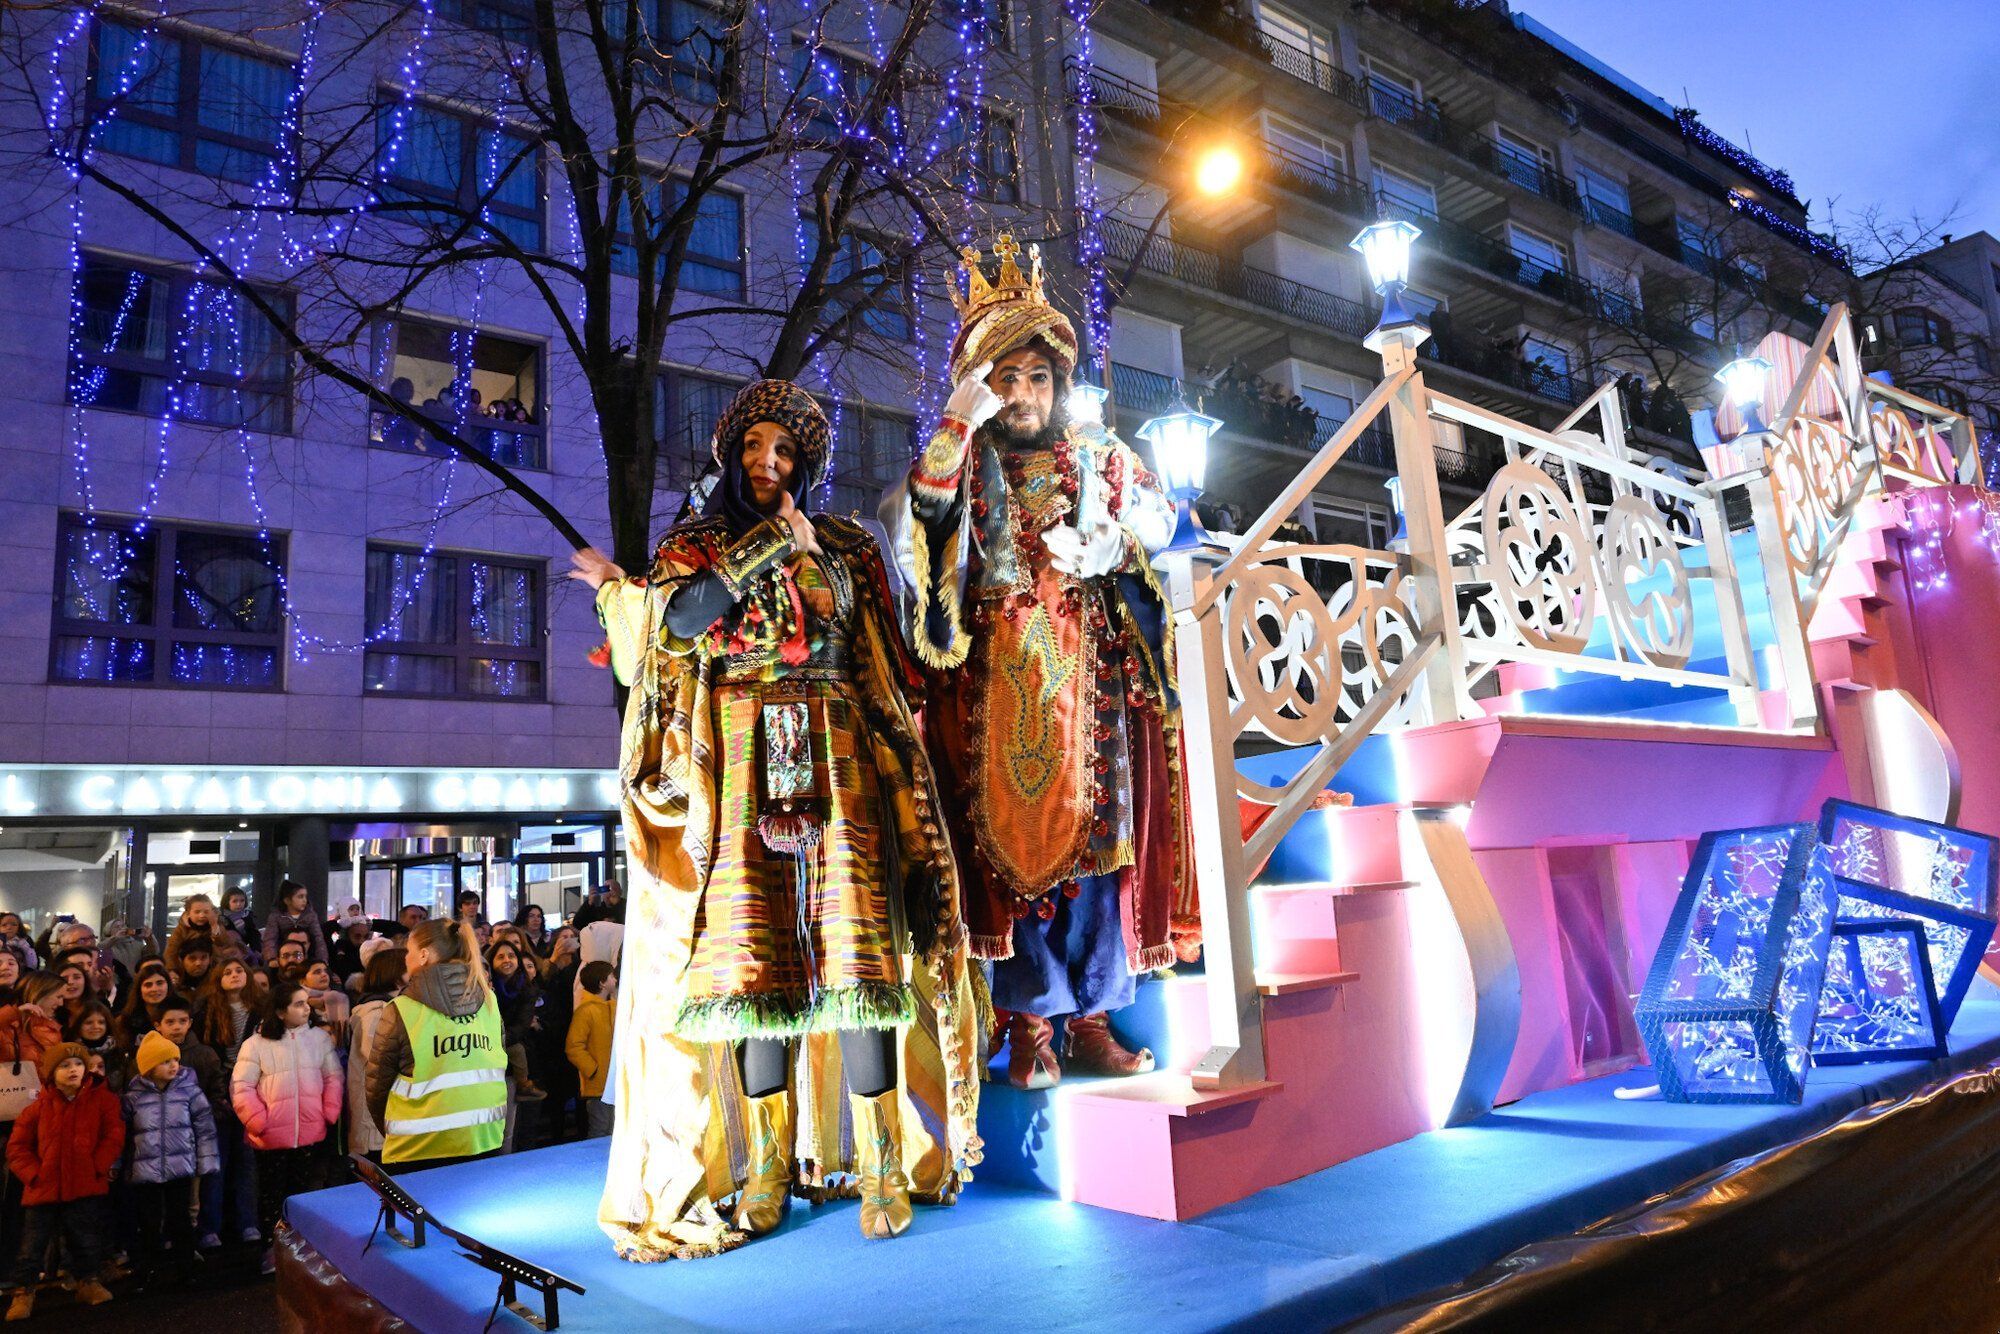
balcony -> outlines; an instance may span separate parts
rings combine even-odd
[[[1631,214],[1608,202],[1583,195],[1581,202],[1582,215],[1587,224],[1602,227],[1633,239],[1638,239],[1637,223]]]
[[[1276,68],[1296,79],[1329,93],[1358,110],[1367,111],[1359,80],[1351,74],[1329,63],[1312,52],[1265,30],[1260,30],[1259,35],[1268,57]]]
[[[1261,59],[1270,59],[1254,21],[1225,9],[1219,0],[1140,0],[1148,9],[1187,24]]]
[[[1071,63],[1071,72],[1077,83],[1079,102],[1085,96],[1100,112],[1121,120],[1155,130],[1162,114],[1162,100],[1158,92],[1096,66],[1081,67]]]
[[[1371,77],[1366,84],[1366,110],[1374,116],[1441,147],[1482,170],[1505,179],[1526,192],[1535,194],[1571,211],[1581,212],[1581,201],[1574,183],[1532,155],[1499,143],[1479,131],[1446,115],[1435,103],[1419,102],[1404,89]]]
[[[1265,142],[1262,146],[1267,163],[1273,171],[1301,190],[1360,220],[1372,220],[1371,192],[1364,184],[1331,163],[1313,160],[1276,144]]]

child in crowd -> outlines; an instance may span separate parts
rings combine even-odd
[[[184,997],[174,995],[162,1006],[157,1033],[178,1047],[182,1067],[194,1076],[210,1111],[218,1149],[218,1160],[213,1168],[201,1171],[199,1184],[201,1236],[197,1244],[200,1250],[213,1250],[221,1247],[222,1210],[220,1144],[229,1100],[228,1077],[217,1051],[194,1034],[192,1006]],[[239,1134],[232,1117],[228,1118],[226,1128]]]
[[[127,1181],[135,1222],[137,1272],[143,1284],[157,1283],[165,1266],[188,1261],[194,1248],[193,1218],[199,1177],[219,1170],[218,1146],[210,1105],[194,1070],[183,1067],[180,1048],[157,1029],[139,1043],[134,1075],[123,1098],[128,1127]],[[184,1033],[188,1015],[184,1003],[170,1013]]]
[[[23,1186],[25,1221],[7,1321],[23,1320],[32,1314],[43,1258],[58,1231],[65,1241],[77,1302],[96,1306],[112,1299],[99,1278],[108,1228],[102,1207],[126,1137],[119,1102],[100,1078],[89,1074],[85,1051],[74,1043],[60,1043],[43,1052],[39,1066],[45,1087],[17,1120],[7,1146],[7,1167]]]
[[[326,1032],[311,1025],[312,1009],[308,992],[295,981],[282,978],[273,983],[257,1029],[241,1046],[231,1081],[231,1101],[256,1156],[259,1224],[266,1240],[275,1239],[275,1227],[290,1196],[320,1186],[321,1146],[338,1123],[344,1102],[344,1079],[338,1054]],[[264,1273],[275,1272],[275,1250],[266,1250]]]
[[[597,1137],[612,1133],[613,1110],[602,1098],[609,1065],[614,1018],[610,1000],[615,974],[611,964],[599,959],[583,966],[578,976],[581,990],[569,1027],[566,1051],[579,1076],[581,1092],[585,1100],[588,1136]]]

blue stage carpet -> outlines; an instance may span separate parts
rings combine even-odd
[[[913,1232],[890,1243],[860,1237],[853,1202],[795,1209],[781,1232],[713,1260],[644,1266],[619,1262],[593,1220],[605,1157],[601,1140],[413,1176],[410,1191],[451,1226],[582,1282],[588,1295],[563,1294],[562,1328],[581,1334],[627,1334],[656,1329],[1114,1328],[1197,1330],[1335,1325],[1457,1280],[1522,1245],[1571,1232],[1733,1160],[1815,1132],[1872,1101],[1908,1092],[1948,1072],[2000,1060],[2000,1000],[1982,983],[1962,1010],[1946,1061],[1816,1069],[1800,1108],[1703,1107],[1614,1100],[1612,1089],[1649,1082],[1644,1069],[1531,1097],[1464,1127],[1418,1137],[1180,1225],[1147,1220],[976,1183],[953,1209],[919,1209]],[[356,1184],[293,1199],[289,1218],[342,1273],[427,1334],[481,1330],[495,1284],[441,1239],[414,1253],[382,1240],[364,1257],[374,1197]],[[505,1314],[496,1328],[528,1328]]]

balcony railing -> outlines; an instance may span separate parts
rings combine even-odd
[[[1252,266],[1245,265],[1240,267],[1241,281],[1240,294],[1249,300],[1296,318],[1359,339],[1373,326],[1368,310],[1355,301]]]
[[[1587,196],[1581,196],[1581,211],[1586,222],[1617,232],[1629,238],[1637,238],[1637,225],[1631,214],[1606,201]]]
[[[1176,399],[1179,381],[1170,376],[1113,362],[1111,366],[1111,386],[1116,404],[1122,410],[1137,414],[1153,415],[1165,411]]]
[[[1270,58],[1261,39],[1260,31],[1252,20],[1229,11],[1214,0],[1139,0],[1154,11],[1188,24],[1248,53],[1266,59]]]
[[[1364,184],[1333,164],[1312,159],[1267,140],[1263,146],[1267,160],[1275,172],[1284,176],[1302,189],[1318,196],[1345,212],[1359,219],[1372,219],[1370,192]]]
[[[1477,167],[1508,180],[1522,190],[1541,196],[1572,211],[1581,211],[1581,198],[1574,183],[1531,154],[1503,145],[1474,128],[1450,117],[1433,103],[1420,102],[1406,90],[1371,78],[1366,85],[1367,110],[1373,115],[1437,145]]]
[[[1088,89],[1090,100],[1099,110],[1121,118],[1151,126],[1157,123],[1162,113],[1162,99],[1157,91],[1096,66],[1083,67],[1071,64],[1072,74]]]
[[[1283,72],[1333,95],[1359,110],[1367,110],[1359,82],[1353,75],[1323,59],[1318,55],[1283,38],[1266,29],[1260,29],[1260,38],[1274,66]]]
[[[1223,290],[1221,280],[1222,258],[1215,253],[1159,234],[1148,235],[1146,230],[1126,221],[1107,217],[1098,223],[1107,256],[1128,263],[1136,261],[1139,268],[1184,282],[1216,290]]]

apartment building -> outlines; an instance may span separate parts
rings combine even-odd
[[[1811,232],[1788,178],[1505,4],[1334,3],[1330,0],[1112,0],[1099,11],[1092,67],[1082,75],[1102,127],[1097,172],[1110,270],[1132,278],[1113,314],[1113,390],[1125,412],[1150,413],[1181,385],[1227,422],[1210,463],[1210,494],[1255,514],[1373,385],[1380,363],[1360,345],[1378,307],[1348,240],[1377,217],[1406,217],[1421,227],[1408,302],[1431,321],[1422,369],[1448,392],[1548,426],[1561,422],[1606,378],[1630,376],[1642,447],[1694,466],[1689,417],[1710,399],[1708,379],[1735,348],[1779,327],[1808,337],[1845,273],[1835,246]],[[1322,488],[1310,515],[1321,536],[1379,544],[1392,522],[1381,484],[1393,459],[1387,438],[1371,429]],[[1496,466],[1493,444],[1436,422],[1439,471],[1445,488],[1469,497]],[[1213,199],[1189,183],[1190,166],[1215,145],[1232,146],[1250,163],[1239,188]],[[1257,399],[1237,388],[1247,372]]]
[[[1898,383],[1941,404],[1970,415],[1984,444],[2000,434],[2000,373],[1996,373],[1996,358],[2000,358],[2000,241],[1987,231],[1960,236],[1944,234],[1935,244],[1863,279],[1858,285],[1865,295],[1864,351]],[[1990,452],[1987,476],[1994,476]]]

